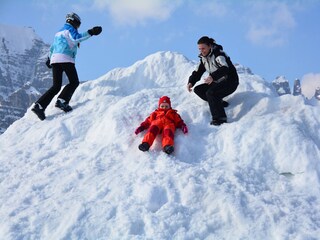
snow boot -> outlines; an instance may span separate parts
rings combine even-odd
[[[41,121],[43,121],[46,117],[44,111],[44,110],[39,103],[35,103],[34,107],[30,110],[32,111],[36,114]]]
[[[168,154],[170,154],[174,151],[174,147],[169,145],[166,145],[163,149],[164,152]]]
[[[59,108],[65,112],[69,112],[73,110],[71,106],[63,100],[62,99],[58,99],[55,104],[55,107]]]
[[[224,108],[228,107],[229,105],[230,104],[226,101],[222,100],[222,104]]]
[[[139,150],[143,151],[144,152],[149,150],[150,146],[147,142],[144,142],[142,143],[138,146]]]
[[[222,119],[212,119],[212,122],[211,120],[210,125],[213,125],[218,126],[222,124],[227,122],[228,121],[224,118],[220,118]]]

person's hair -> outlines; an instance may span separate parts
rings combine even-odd
[[[205,36],[201,37],[198,41],[197,44],[205,44],[209,46],[212,46],[215,42],[216,41],[212,38],[207,37],[209,36]]]

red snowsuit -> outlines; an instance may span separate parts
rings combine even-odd
[[[161,109],[159,108],[150,114],[150,116],[146,118],[144,122],[141,123],[141,125],[144,129],[148,129],[142,141],[142,142],[146,142],[151,146],[158,133],[163,133],[162,144],[163,147],[168,145],[173,146],[174,144],[174,134],[176,128],[180,128],[185,125],[183,120],[177,112],[178,111],[171,108],[169,109]]]

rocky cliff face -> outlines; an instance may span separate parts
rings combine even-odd
[[[302,94],[301,84],[299,79],[295,79],[293,89],[293,94],[294,96],[298,96]]]
[[[52,77],[51,70],[45,65],[45,61],[48,55],[50,45],[45,43],[37,36],[32,28],[26,27],[20,27],[4,25],[0,24],[0,134],[4,132],[6,128],[16,120],[22,117],[30,105],[44,92],[52,85]]]
[[[316,88],[314,96],[316,99],[320,101],[320,87]]]
[[[290,86],[288,81],[284,76],[280,76],[273,80],[272,83],[273,86],[277,92],[279,96],[287,94],[291,94]]]

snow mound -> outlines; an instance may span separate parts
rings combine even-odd
[[[208,105],[186,90],[187,79],[197,65],[182,55],[174,52],[157,52],[127,68],[115,69],[96,80],[82,83],[77,90],[71,103],[75,110],[67,114],[62,113],[51,104],[46,112],[47,119],[40,122],[29,109],[25,116],[13,124],[0,137],[0,216],[2,220],[0,235],[5,239],[316,239],[320,234],[320,198],[319,187],[320,110],[318,102],[309,102],[301,96],[286,95],[278,97],[271,85],[258,76],[246,71],[240,73],[240,85],[236,92],[225,99],[231,104],[226,110],[229,122],[219,127],[209,126],[210,116]],[[189,133],[185,135],[178,129],[175,135],[175,153],[169,156],[162,152],[158,137],[149,152],[143,153],[137,147],[144,133],[134,136],[134,130],[157,106],[158,98],[164,94],[171,98],[173,108],[177,109],[189,128]]]

